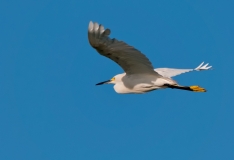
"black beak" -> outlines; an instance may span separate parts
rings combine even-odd
[[[110,82],[112,80],[106,80],[108,81],[104,81],[96,84],[96,85],[100,85]]]

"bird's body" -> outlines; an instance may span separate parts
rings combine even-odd
[[[173,80],[169,78],[147,74],[138,74],[128,75],[125,73],[121,74],[119,74],[115,76],[114,88],[117,93],[144,93],[158,89],[162,88],[166,88],[168,87],[162,85],[167,84],[176,85],[177,83]],[[108,82],[111,83],[113,82]]]
[[[144,93],[158,89],[171,88],[193,91],[198,92],[205,92],[206,90],[198,86],[181,86],[175,81],[171,77],[187,72],[194,71],[207,70],[211,68],[211,66],[201,64],[197,68],[193,69],[182,69],[164,68],[160,68],[154,69],[151,63],[147,57],[139,51],[131,46],[127,45],[125,42],[114,39],[110,39],[108,36],[110,35],[110,30],[108,29],[105,30],[103,26],[96,23],[90,22],[88,30],[88,35],[89,41],[92,47],[96,49],[100,54],[114,61],[124,69],[125,73],[119,74],[115,76],[110,80],[99,83],[96,85],[106,84],[104,83],[115,84],[114,88],[116,92],[124,94],[129,93]]]

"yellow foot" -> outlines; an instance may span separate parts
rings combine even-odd
[[[205,89],[198,86],[191,86],[189,87],[192,91],[197,92],[206,92],[206,90]]]

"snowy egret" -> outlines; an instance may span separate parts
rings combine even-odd
[[[114,84],[114,88],[117,93],[125,94],[128,93],[144,93],[155,90],[160,89],[168,88],[185,90],[197,92],[207,92],[204,88],[197,86],[183,86],[179,85],[176,81],[171,78],[175,76],[186,72],[208,70],[213,66],[208,66],[208,64],[203,65],[204,62],[194,69],[184,69],[164,68],[160,68],[154,69],[151,63],[147,57],[138,50],[122,41],[119,41],[114,38],[113,39],[109,38],[110,33],[110,29],[104,29],[103,25],[99,25],[98,23],[93,23],[91,20],[88,27],[88,37],[90,45],[98,51],[102,55],[112,60],[118,64],[126,72],[115,76],[111,79],[97,84],[95,85],[108,84]]]

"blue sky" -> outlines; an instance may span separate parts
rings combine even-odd
[[[59,160],[70,159],[91,160],[95,159],[106,160],[132,159],[137,160],[147,159],[172,160],[208,160],[234,159],[233,93],[234,87],[232,83],[233,76],[234,40],[234,16],[233,11],[234,1],[228,0],[165,1],[145,0],[133,1],[117,0],[119,1],[95,0],[69,0],[63,1],[47,0],[35,1],[24,0],[20,1],[0,1],[0,8],[0,74],[0,160]],[[115,93],[112,85],[94,86],[98,82],[112,78],[116,74],[124,72],[120,67],[108,59],[99,55],[88,43],[87,34],[87,28],[90,20],[98,22],[112,30],[111,36],[124,41],[142,51],[151,61],[155,67],[194,68],[203,61],[208,62],[215,68],[210,71],[188,73],[175,78],[181,85],[199,85],[207,89],[207,93],[196,93],[169,89],[156,91],[140,95],[120,95]]]

